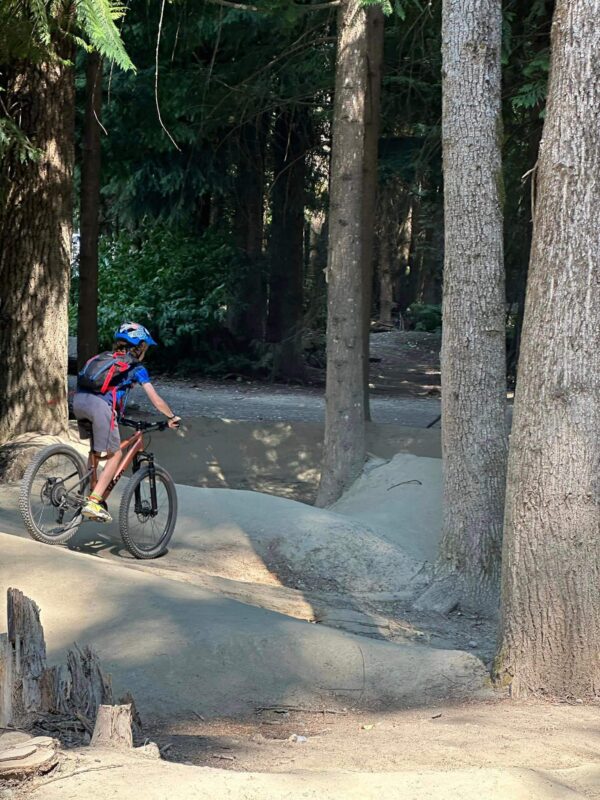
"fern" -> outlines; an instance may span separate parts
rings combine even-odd
[[[82,30],[89,40],[94,49],[125,70],[136,71],[125,49],[115,22],[125,15],[126,8],[115,0],[76,0],[76,16]]]
[[[22,61],[33,63],[59,59],[54,44],[58,35],[68,36],[72,43],[87,50],[96,50],[125,70],[136,71],[125,49],[116,23],[125,13],[125,7],[117,0],[76,0],[72,12],[67,12],[64,0],[0,0],[0,64]],[[19,159],[24,160],[35,158],[37,151],[16,124],[3,103],[0,107],[0,159],[13,147]]]
[[[74,0],[74,20],[65,13],[65,3],[55,0],[0,0],[0,63],[23,59],[33,61],[57,58],[52,42],[54,33],[59,30],[68,35],[76,45],[96,50],[125,70],[135,70],[122,42],[120,34],[115,23],[124,16],[126,10],[119,0]]]

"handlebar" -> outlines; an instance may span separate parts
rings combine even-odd
[[[163,420],[158,422],[152,423],[140,420],[135,420],[123,417],[118,421],[121,425],[134,428],[135,430],[142,431],[149,431],[153,430],[164,431],[168,426],[168,421]]]

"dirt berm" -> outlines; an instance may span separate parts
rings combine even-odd
[[[226,599],[188,584],[130,570],[84,554],[77,554],[7,535],[0,535],[0,595],[4,604],[7,587],[16,586],[40,605],[51,662],[59,659],[72,642],[93,644],[114,680],[116,691],[132,690],[143,713],[165,717],[184,716],[193,713],[224,715],[282,702],[317,707],[326,704],[395,708],[428,703],[440,698],[468,696],[482,688],[487,673],[478,658],[464,652],[437,650],[418,644],[395,644],[367,639]]]

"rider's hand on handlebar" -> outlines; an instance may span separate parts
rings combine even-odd
[[[180,428],[179,427],[181,422],[181,418],[178,416],[174,416],[168,420],[168,427],[174,429]]]

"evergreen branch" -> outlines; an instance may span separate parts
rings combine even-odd
[[[271,59],[268,63],[263,65],[257,70],[238,84],[237,86],[229,86],[223,81],[219,81],[228,88],[230,93],[242,91],[244,86],[253,81],[260,75],[271,70],[274,65],[280,61],[300,52],[307,48],[312,48],[324,43],[332,43],[338,40],[336,37],[328,36],[313,38],[308,41],[303,41],[312,33],[318,30],[322,26],[315,26],[308,31],[304,32],[293,44],[284,51]],[[228,96],[224,95],[216,104],[211,111],[206,117],[206,121],[216,116],[216,112],[227,100]]]
[[[48,48],[51,42],[51,36],[49,22],[46,9],[46,5],[44,0],[30,0],[29,6],[29,10],[33,23],[33,28],[39,43]]]

